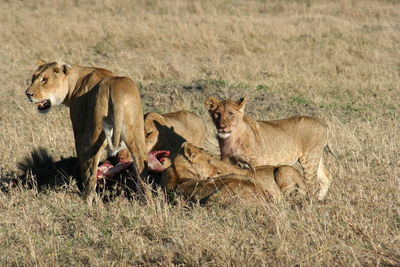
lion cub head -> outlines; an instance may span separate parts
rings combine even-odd
[[[219,99],[212,97],[208,97],[205,102],[206,109],[208,110],[215,125],[217,129],[219,139],[220,138],[225,139],[229,137],[233,131],[235,131],[237,127],[239,121],[241,121],[244,115],[244,111],[247,101],[247,97],[242,98],[237,101],[228,100],[220,101]]]
[[[174,165],[176,170],[181,172],[181,177],[202,178],[209,178],[216,177],[220,174],[215,164],[215,160],[213,156],[207,153],[203,150],[199,148],[188,142],[185,142],[182,146],[182,153],[176,157],[174,161]]]
[[[38,69],[35,72],[32,77],[31,85],[26,89],[25,93],[30,101],[36,103],[37,107],[40,112],[45,112],[49,111],[52,106],[61,104],[65,99],[68,93],[68,87],[67,76],[69,75],[71,68],[69,65],[56,63],[57,62],[50,63],[40,60]]]

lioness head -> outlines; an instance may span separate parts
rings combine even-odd
[[[62,103],[66,97],[68,93],[68,87],[67,76],[69,75],[71,67],[69,65],[57,63],[56,62],[50,63],[40,60],[38,69],[35,72],[32,77],[31,85],[26,89],[25,93],[30,101],[36,103],[37,107],[40,112],[48,112],[52,105],[58,105]]]
[[[215,160],[212,155],[207,153],[201,149],[186,141],[182,146],[182,154],[177,156],[174,161],[174,165],[177,171],[181,173],[180,177],[203,178],[209,178],[216,177],[220,174],[217,168],[214,163]]]
[[[235,129],[239,121],[243,118],[245,106],[247,102],[247,97],[243,97],[237,101],[227,100],[221,101],[216,98],[212,97],[208,97],[205,102],[206,108],[209,112],[218,132],[218,137],[224,139],[228,138]]]

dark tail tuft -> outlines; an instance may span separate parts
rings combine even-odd
[[[55,162],[53,157],[49,154],[47,150],[43,148],[39,148],[33,150],[30,155],[26,157],[21,161],[16,164],[20,172],[19,179],[22,184],[31,188],[37,186],[38,191],[39,190],[45,187],[52,187],[61,185],[66,183],[65,178],[72,175],[76,174],[76,165],[77,161],[76,158],[68,158]]]

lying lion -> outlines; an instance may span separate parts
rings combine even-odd
[[[38,68],[33,75],[31,84],[25,92],[30,101],[36,103],[39,112],[48,112],[52,106],[64,104],[70,107],[70,113],[74,134],[76,150],[82,182],[84,198],[90,203],[95,192],[97,176],[97,167],[103,151],[108,144],[109,154],[115,154],[126,145],[131,153],[137,172],[144,178],[147,172],[146,163],[147,156],[145,144],[143,114],[139,91],[134,82],[130,78],[117,76],[105,69],[75,65],[62,64],[57,62],[49,63],[41,61]]]
[[[244,113],[247,98],[243,98],[237,101],[227,100],[221,101],[213,97],[208,97],[205,102],[206,107],[209,112],[218,132],[217,136],[220,148],[221,155],[221,159],[236,164],[241,163],[245,163],[251,166],[270,165],[278,166],[281,165],[294,165],[298,160],[303,167],[305,179],[312,180],[316,176],[320,185],[320,190],[318,196],[319,201],[324,199],[330,186],[332,179],[331,175],[324,165],[322,158],[324,148],[327,144],[328,136],[328,127],[318,119],[304,116],[294,117],[282,120],[268,121],[258,121],[249,116]]]
[[[278,167],[270,166],[262,166],[256,167],[254,171],[249,169],[242,169],[229,163],[216,159],[205,151],[187,142],[182,145],[182,152],[175,157],[172,161],[172,165],[164,173],[161,179],[161,185],[168,192],[178,189],[178,192],[184,192],[184,196],[192,194],[197,200],[199,196],[195,195],[199,192],[203,192],[200,196],[208,195],[204,192],[211,194],[215,192],[228,189],[230,191],[244,191],[256,193],[260,193],[265,196],[270,196],[275,201],[279,201],[282,197],[282,192],[287,195],[297,190],[299,194],[305,195],[305,186],[299,172],[291,166],[282,166]],[[198,182],[209,178],[213,178],[211,182]],[[218,186],[212,187],[210,186],[214,181]],[[191,191],[195,184],[197,191]],[[206,185],[206,189],[202,188]]]

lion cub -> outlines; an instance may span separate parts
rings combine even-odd
[[[189,180],[192,185],[194,180],[202,180],[212,178],[214,182],[222,183],[221,186],[215,187],[214,190],[223,190],[225,181],[227,189],[234,190],[240,188],[252,191],[254,193],[260,193],[266,196],[270,196],[275,201],[279,201],[282,197],[282,193],[289,194],[297,189],[299,194],[304,195],[305,193],[304,189],[305,187],[299,172],[292,167],[288,166],[275,167],[273,166],[262,166],[256,167],[254,171],[249,169],[242,169],[229,163],[216,159],[205,151],[187,142],[182,145],[182,152],[173,161],[171,167],[166,170],[163,175],[161,180],[161,184],[167,191],[171,191],[179,185],[180,191],[190,192],[185,186],[185,182]],[[199,192],[203,190],[201,186],[204,186],[205,182],[197,184]]]
[[[30,101],[36,103],[39,112],[48,112],[52,106],[64,104],[70,107],[70,116],[72,123],[79,166],[82,182],[84,196],[90,203],[95,192],[97,177],[97,167],[102,153],[107,145],[113,154],[126,145],[130,151],[138,172],[142,177],[146,177],[147,167],[147,156],[145,145],[143,113],[139,90],[132,79],[125,77],[120,77],[105,69],[75,65],[62,64],[57,62],[49,63],[41,61],[38,68],[33,75],[31,84],[25,92]]]
[[[208,97],[205,102],[205,106],[209,112],[218,132],[217,136],[220,148],[221,156],[222,160],[229,161],[236,164],[242,162],[247,163],[251,166],[270,165],[292,165],[299,161],[303,167],[304,175],[307,180],[311,180],[316,176],[320,185],[320,190],[318,196],[319,201],[324,199],[330,186],[332,178],[331,175],[324,165],[322,159],[323,151],[328,139],[328,126],[317,119],[304,116],[294,117],[282,120],[268,121],[258,121],[245,114],[244,110],[247,101],[246,97],[237,101],[227,100],[221,101],[213,97]]]

